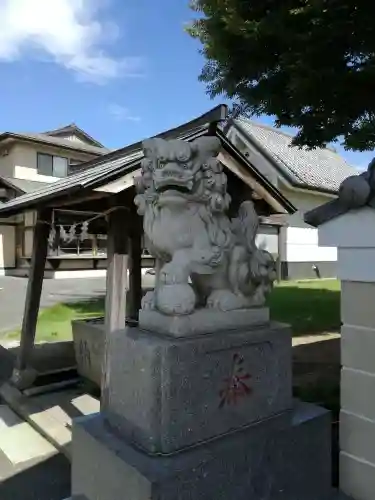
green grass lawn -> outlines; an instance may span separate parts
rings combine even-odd
[[[340,326],[340,283],[336,280],[314,280],[310,281],[303,281],[283,282],[276,286],[270,298],[271,317],[275,320],[291,324],[294,335],[305,335],[338,330]],[[37,341],[45,341],[49,342],[72,339],[71,320],[100,316],[104,314],[104,297],[89,301],[73,303],[62,303],[41,311],[39,315],[37,327]],[[18,339],[20,332],[16,330],[5,334],[6,339]]]
[[[340,282],[337,280],[312,280],[310,281],[299,281],[284,282],[275,287],[272,293],[269,301],[270,305],[271,317],[275,320],[287,323],[291,325],[295,336],[327,332],[338,331],[340,327]]]
[[[73,303],[61,303],[40,311],[37,326],[36,340],[40,342],[52,342],[72,339],[72,334],[71,321],[75,319],[82,319],[104,315],[104,298],[99,298],[88,301]],[[19,329],[4,334],[3,338],[11,340],[17,340],[21,334]]]

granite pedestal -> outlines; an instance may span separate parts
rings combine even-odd
[[[315,500],[331,500],[330,413],[308,404],[293,403],[291,387],[291,333],[287,326],[275,323],[182,338],[131,328],[111,334],[106,395],[99,415],[76,420],[73,430],[73,499],[100,500]]]
[[[289,327],[279,324],[271,324],[254,328],[220,332],[189,338],[178,339],[137,329],[116,332],[113,336],[109,350],[110,364],[107,369],[109,378],[107,404],[102,410],[109,423],[129,440],[149,453],[170,453],[239,429],[290,409],[292,405],[291,358],[291,336]]]

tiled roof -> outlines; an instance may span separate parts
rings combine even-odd
[[[319,148],[312,150],[291,146],[292,136],[289,135],[277,129],[266,126],[244,118],[235,120],[235,124],[244,135],[256,146],[271,157],[276,167],[289,179],[292,184],[307,188],[320,190],[337,193],[342,181],[349,176],[358,174],[358,170],[351,166],[338,154],[330,148]]]
[[[9,201],[0,207],[2,212],[9,212],[15,213],[27,207],[35,206],[47,199],[55,198],[70,193],[74,192],[82,188],[93,188],[116,179],[128,172],[132,171],[138,166],[143,154],[141,147],[141,142],[139,144],[126,148],[97,159],[94,165],[90,164],[90,168],[81,171],[73,175],[61,179],[55,182],[45,185],[39,189],[22,195]],[[206,132],[208,128],[202,126],[176,136],[182,139],[187,139]]]
[[[0,141],[6,139],[10,138],[29,141],[34,141],[70,149],[73,150],[80,151],[97,155],[102,155],[106,154],[110,152],[110,150],[106,148],[94,146],[76,141],[72,141],[68,139],[63,139],[58,137],[54,137],[46,134],[40,133],[21,133],[5,132],[0,135]]]
[[[72,195],[83,188],[94,189],[121,178],[125,174],[130,173],[137,169],[143,155],[141,142],[139,142],[97,158],[79,166],[84,168],[77,173],[45,186],[39,189],[15,198],[0,206],[0,216],[15,214],[27,209],[42,206],[48,199],[49,204],[54,199]],[[218,106],[192,121],[180,126],[162,133],[156,136],[167,139],[176,138],[189,141],[211,132],[211,124],[223,120],[225,107]],[[231,155],[248,168],[255,178],[278,202],[289,213],[294,213],[296,209],[277,188],[268,181],[252,164],[249,160],[240,153],[220,130],[215,131],[222,142],[223,146]]]
[[[53,183],[45,184],[40,188],[24,194],[7,202],[6,208],[11,210],[13,208],[33,205],[40,200],[47,199],[51,197],[57,197],[66,193],[72,191],[87,187],[93,182],[100,182],[100,180],[109,176],[115,172],[119,175],[125,173],[129,165],[129,172],[134,162],[142,156],[139,152],[114,160],[101,163],[95,167],[61,179]],[[4,210],[5,206],[3,204],[2,209]]]

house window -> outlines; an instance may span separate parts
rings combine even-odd
[[[39,174],[44,175],[56,177],[66,177],[68,172],[68,159],[63,157],[57,156],[41,153],[37,153],[37,170]]]

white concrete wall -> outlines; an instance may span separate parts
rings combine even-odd
[[[87,161],[97,156],[95,155],[79,152],[68,151],[57,147],[40,145],[31,143],[18,143],[12,149],[10,162],[12,162],[13,170],[10,176],[15,178],[43,182],[54,182],[60,178],[58,178],[39,174],[37,170],[37,152],[64,157],[74,161]]]
[[[319,242],[323,245],[338,245],[338,276],[342,279],[341,294],[341,318],[342,322],[341,337],[341,361],[342,365],[341,390],[340,441],[340,485],[343,491],[356,500],[374,500],[375,496],[375,327],[375,307],[374,303],[375,289],[375,210],[369,207],[358,210],[353,210],[322,225],[319,229]]]
[[[15,267],[15,227],[8,225],[0,225],[0,275],[5,275],[5,268],[11,268]]]
[[[333,262],[337,260],[337,249],[334,247],[323,247],[318,245],[318,234],[315,228],[286,227],[286,261],[291,262]]]
[[[13,175],[14,160],[13,157],[13,147],[10,145],[5,145],[0,148],[0,176],[7,177],[12,177]]]
[[[298,209],[296,213],[287,217],[286,239],[285,243],[286,247],[286,260],[289,262],[310,262],[314,263],[325,262],[335,262],[337,259],[337,251],[335,247],[324,247],[319,245],[318,238],[318,230],[310,226],[304,222],[304,214],[308,211],[329,201],[334,198],[331,196],[327,196],[316,193],[311,193],[307,190],[301,191],[296,191],[288,188],[280,183],[279,187],[281,191]]]

